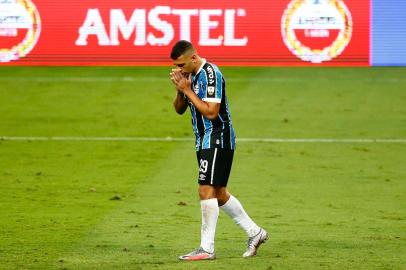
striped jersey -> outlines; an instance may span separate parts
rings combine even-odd
[[[204,60],[204,62],[195,75],[192,76],[192,88],[202,101],[220,103],[220,108],[218,117],[213,120],[210,120],[200,113],[190,101],[185,97],[191,112],[193,130],[196,137],[196,152],[202,149],[221,148],[235,150],[235,133],[233,128],[229,106],[225,91],[225,80],[222,74],[216,65],[209,63]]]

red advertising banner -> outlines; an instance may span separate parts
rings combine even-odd
[[[45,0],[0,0],[0,65],[166,65],[171,62],[169,58],[170,51],[175,42],[180,39],[190,40],[197,48],[200,55],[218,64],[228,65],[369,65],[370,15],[370,0],[294,0],[218,1],[211,0],[199,1],[164,1],[84,0],[57,1]]]

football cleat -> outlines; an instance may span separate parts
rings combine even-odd
[[[181,260],[189,261],[206,260],[213,260],[217,257],[215,257],[215,253],[211,253],[207,252],[201,247],[199,247],[199,248],[187,254],[183,255],[178,258]]]
[[[251,257],[256,255],[257,251],[261,244],[266,242],[268,239],[269,238],[268,234],[264,229],[260,228],[260,230],[258,234],[249,238],[247,242],[247,249],[245,253],[244,252],[243,257]]]

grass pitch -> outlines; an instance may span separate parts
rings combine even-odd
[[[178,261],[177,257],[199,245],[200,215],[196,181],[197,165],[192,141],[109,141],[77,140],[47,141],[2,139],[0,145],[0,269],[315,269],[406,269],[406,143],[349,143],[237,142],[237,150],[228,188],[238,198],[255,221],[271,233],[271,237],[254,259],[241,259],[247,236],[221,211],[216,236],[217,261],[192,263]],[[238,138],[406,139],[406,70],[402,68],[223,68],[232,115]],[[0,75],[0,136],[17,137],[157,137],[192,138],[189,112],[183,117],[176,115],[171,104],[174,91],[168,78],[169,68],[86,68],[2,67]]]

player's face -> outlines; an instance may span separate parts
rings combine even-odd
[[[173,61],[174,65],[181,69],[183,73],[191,73],[194,71],[195,67],[194,65],[196,58],[195,54],[190,54],[192,55],[182,55],[175,60]]]

